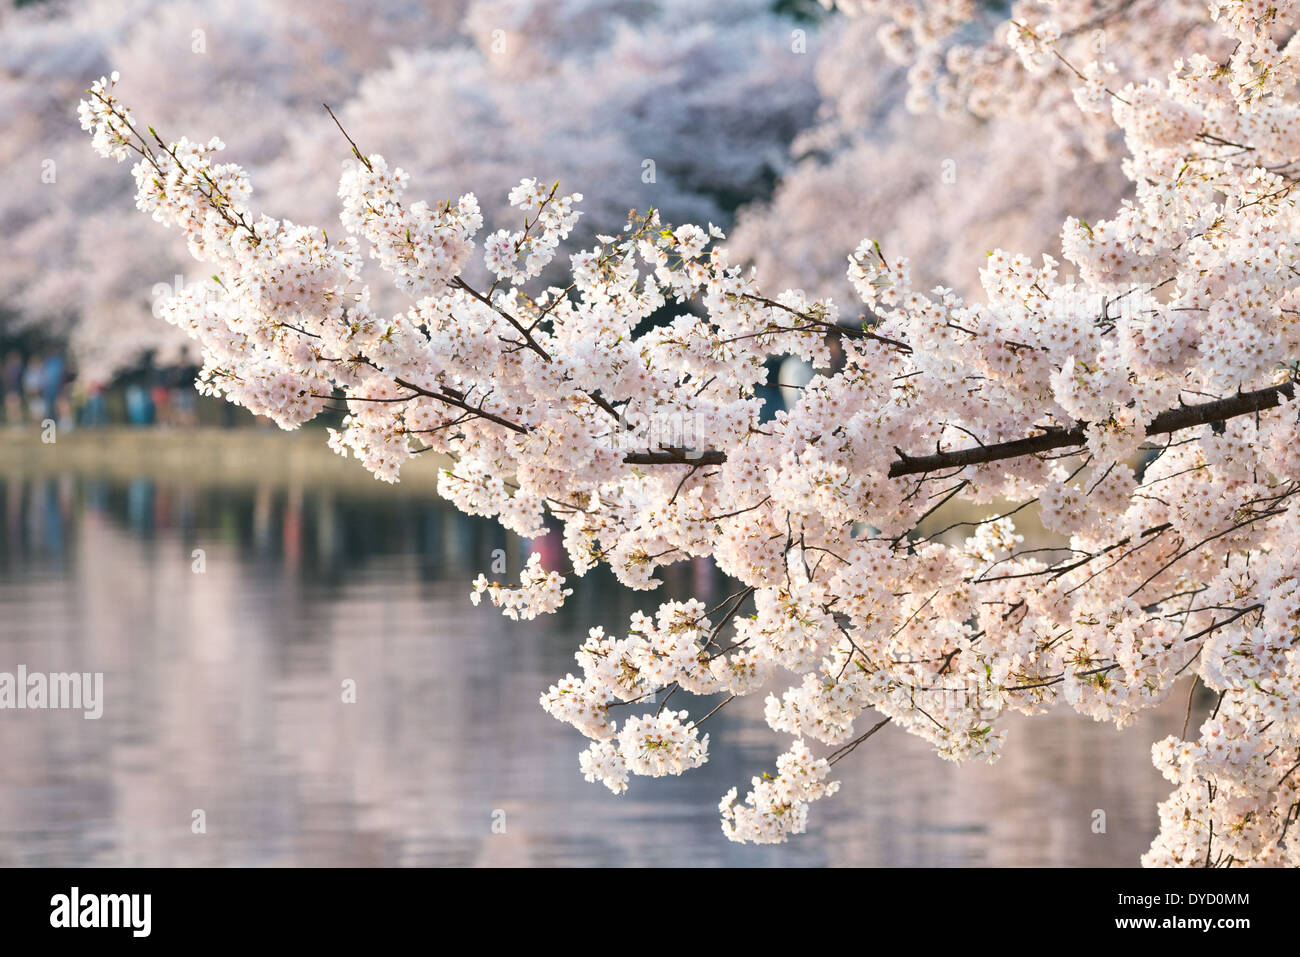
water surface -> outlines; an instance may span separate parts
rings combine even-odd
[[[546,620],[518,624],[468,602],[469,583],[501,547],[516,570],[520,546],[488,523],[467,519],[428,496],[371,494],[306,483],[224,487],[176,477],[0,476],[0,670],[103,672],[105,705],[99,721],[72,711],[0,711],[0,865],[1135,865],[1157,828],[1155,805],[1171,789],[1150,766],[1149,744],[1183,725],[1185,686],[1158,712],[1122,734],[1069,713],[1013,722],[1006,754],[996,765],[956,766],[936,758],[921,741],[888,727],[837,767],[843,791],[813,808],[809,833],[780,848],[732,845],[721,833],[715,804],[724,791],[771,767],[783,741],[765,730],[759,699],[736,702],[710,722],[712,761],[679,779],[636,779],[621,798],[583,780],[576,766],[581,737],[540,711],[537,695],[576,664],[571,654],[591,624],[625,628],[628,613],[655,600],[621,590],[604,576],[578,580],[568,608]],[[669,576],[672,591],[719,600],[727,585],[702,563]],[[207,833],[193,833],[194,811],[202,810]],[[356,703],[343,702],[345,681],[355,682]],[[1097,809],[1105,812],[1105,833],[1093,832]]]

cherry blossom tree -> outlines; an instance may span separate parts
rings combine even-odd
[[[917,113],[933,111],[946,115],[968,113],[983,118],[1031,115],[1054,138],[1053,151],[1060,155],[1104,157],[1111,152],[1113,128],[1103,116],[1081,117],[1071,107],[1080,97],[1095,101],[1105,85],[1121,85],[1162,73],[1174,57],[1200,53],[1225,59],[1233,54],[1233,39],[1215,28],[1201,0],[883,0],[822,0],[822,4],[853,16],[878,15],[871,25],[888,57],[908,67],[907,107]]]
[[[729,240],[734,257],[755,263],[769,282],[847,301],[853,297],[842,270],[844,252],[856,246],[858,222],[876,223],[882,245],[909,250],[914,274],[923,286],[942,281],[966,296],[978,291],[977,267],[989,248],[1041,249],[1059,255],[1059,226],[1067,214],[1089,219],[1104,216],[1123,196],[1129,184],[1113,160],[1123,139],[1107,113],[1080,112],[1074,96],[1096,94],[1095,86],[1084,87],[1075,71],[1095,66],[1113,86],[1159,74],[1178,56],[1204,51],[1226,59],[1232,47],[1205,15],[1204,3],[1155,0],[1071,0],[1061,3],[948,0],[840,0],[833,6],[848,17],[825,32],[815,67],[821,103],[818,122],[794,139],[795,163],[779,183],[771,201],[743,209]],[[896,65],[893,69],[863,68],[879,49]],[[1046,16],[1051,48],[1035,46],[1036,27]]]
[[[843,269],[845,255],[857,246],[863,222],[873,224],[884,247],[909,250],[914,277],[923,288],[943,281],[965,296],[979,291],[978,270],[989,248],[1039,249],[1059,255],[1059,226],[1067,215],[1098,219],[1117,205],[1129,184],[1115,162],[1059,148],[1066,138],[1042,122],[1038,113],[974,116],[964,109],[917,115],[909,109],[907,69],[880,63],[875,38],[882,23],[877,16],[843,18],[824,29],[815,69],[821,101],[818,122],[800,133],[791,146],[795,161],[778,183],[769,202],[755,202],[741,210],[729,236],[729,249],[737,261],[752,262],[772,286],[797,288],[844,303],[857,299]]]
[[[347,95],[363,72],[385,66],[392,46],[407,37],[438,37],[455,28],[460,4],[402,4],[377,17],[370,5],[334,0],[290,0],[270,7],[245,0],[201,3],[190,0],[56,0],[2,11],[0,101],[8,134],[0,146],[0,170],[11,187],[0,200],[0,217],[9,253],[0,264],[0,292],[22,321],[67,339],[83,376],[103,381],[153,351],[163,363],[198,357],[186,337],[157,319],[156,306],[192,268],[192,260],[161,236],[139,235],[119,215],[130,190],[103,188],[72,119],[88,78],[113,66],[127,71],[133,82],[132,95],[161,124],[238,122],[241,160],[264,170],[285,148],[294,117],[315,108],[322,98]]]
[[[142,236],[119,216],[129,191],[103,189],[72,117],[89,79],[115,67],[128,79],[123,91],[160,129],[238,126],[238,160],[274,191],[285,213],[308,222],[331,216],[332,193],[318,186],[336,176],[337,129],[319,105],[328,100],[352,130],[391,154],[409,157],[410,170],[435,191],[474,188],[484,195],[503,195],[525,165],[553,178],[584,181],[592,219],[617,221],[632,206],[654,206],[680,218],[727,223],[737,202],[767,190],[786,164],[789,141],[816,116],[817,93],[811,75],[817,40],[794,42],[795,21],[772,13],[770,0],[725,0],[698,11],[688,0],[565,0],[459,0],[430,4],[404,0],[293,0],[270,7],[250,0],[128,0],[53,0],[0,13],[0,104],[9,134],[0,148],[0,169],[7,182],[31,186],[4,191],[0,214],[10,253],[0,265],[0,293],[23,321],[68,338],[82,374],[104,380],[153,351],[162,362],[199,358],[188,339],[155,315],[178,283],[204,274],[162,234]],[[489,224],[514,224],[514,211],[504,203],[484,209]]]
[[[458,508],[534,537],[550,518],[562,524],[568,568],[547,570],[533,557],[513,584],[479,577],[472,590],[518,620],[557,610],[583,574],[604,563],[628,588],[654,590],[661,567],[707,555],[738,585],[716,608],[695,600],[662,602],[612,634],[594,625],[576,653],[578,667],[541,694],[541,707],[591,739],[578,761],[584,776],[622,793],[634,776],[678,775],[708,760],[707,721],[730,702],[784,678],[791,687],[764,700],[767,724],[791,742],[774,769],[721,799],[722,830],[735,841],[777,842],[807,829],[810,804],[837,791],[833,768],[889,722],[923,738],[946,760],[995,760],[1003,741],[1002,717],[1063,706],[1122,728],[1192,674],[1216,694],[1215,709],[1193,734],[1155,742],[1152,759],[1172,785],[1146,865],[1300,865],[1295,823],[1300,812],[1300,460],[1293,376],[1300,340],[1294,169],[1300,152],[1294,3],[1216,0],[1207,18],[1229,54],[1190,52],[1147,76],[1098,87],[1106,64],[1073,63],[1080,107],[1104,113],[1122,136],[1134,196],[1095,222],[1067,217],[1061,231],[1062,261],[989,250],[975,298],[914,284],[906,252],[867,238],[847,258],[856,305],[769,289],[718,245],[722,232],[641,212],[570,257],[562,285],[539,278],[577,227],[582,196],[530,177],[509,191],[517,223],[483,237],[484,215],[471,193],[433,203],[408,198],[413,179],[348,131],[338,134],[352,151],[338,185],[344,235],[255,212],[249,174],[221,158],[222,141],[164,140],[120,102],[110,78],[94,84],[80,112],[98,153],[133,158],[138,208],[179,233],[212,278],[186,286],[166,317],[196,339],[205,359],[198,386],[293,430],[336,400],[350,412],[329,443],[388,482],[422,448],[450,457],[437,489]],[[756,393],[768,355],[795,354],[826,370],[834,343],[843,361],[805,386],[798,404],[764,422]],[[366,253],[407,299],[401,312],[380,312],[360,271]],[[1047,21],[1034,24],[1033,54],[1053,57],[1066,30]],[[1014,525],[1031,512],[1055,538],[1030,548]],[[465,278],[480,261],[488,279]]]

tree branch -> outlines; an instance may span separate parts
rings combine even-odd
[[[1004,442],[918,456],[910,456],[900,451],[900,458],[891,464],[888,475],[895,477],[981,464],[1085,444],[1087,423],[1079,423],[1069,429],[1055,428],[1038,435]],[[1289,382],[1254,391],[1240,393],[1224,399],[1168,410],[1158,415],[1147,428],[1147,436],[1170,433],[1202,425],[1210,424],[1276,407],[1285,398],[1294,398],[1294,383]]]
[[[628,453],[623,460],[625,464],[640,465],[682,464],[696,466],[723,464],[726,460],[726,453],[719,451],[700,451],[677,448],[671,448],[660,451]]]

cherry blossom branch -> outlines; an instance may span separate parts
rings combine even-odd
[[[861,744],[891,722],[892,718],[886,717],[863,734],[837,749],[827,760],[828,764],[833,765],[850,754]]]
[[[675,447],[656,451],[629,453],[622,459],[626,465],[651,465],[682,464],[696,466],[723,464],[727,459],[726,452],[709,450],[703,451]]]
[[[1086,445],[1088,423],[1079,423],[1069,429],[1052,428],[1036,436],[919,456],[911,456],[897,449],[900,458],[890,465],[889,476],[896,477],[975,465],[1036,454],[1056,449]],[[1284,400],[1294,399],[1294,382],[1281,384],[1249,392],[1239,393],[1229,398],[1168,410],[1156,416],[1146,430],[1148,436],[1160,435],[1208,424],[1212,424],[1276,407]]]
[[[1079,423],[1069,429],[1051,428],[1040,435],[914,457],[896,448],[899,457],[890,466],[888,475],[893,478],[1017,458],[1058,449],[1086,445],[1088,423]],[[1287,382],[1249,392],[1242,392],[1228,398],[1167,410],[1157,416],[1146,429],[1147,436],[1167,434],[1203,425],[1213,424],[1273,408],[1294,397],[1294,382]],[[627,464],[640,465],[680,464],[705,465],[723,464],[727,454],[720,451],[701,451],[673,448],[655,452],[631,453],[623,459]]]

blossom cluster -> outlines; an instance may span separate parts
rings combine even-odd
[[[524,180],[510,192],[509,199],[512,207],[522,210],[527,218],[524,228],[513,232],[503,229],[491,234],[485,242],[485,259],[489,271],[499,279],[518,285],[538,276],[554,256],[562,241],[567,238],[582,213],[573,207],[583,198],[580,192],[559,198],[555,194],[558,184],[548,193],[540,188],[536,179]]]
[[[1106,88],[1115,78],[1143,79],[1168,68],[1165,58],[1172,37],[1185,55],[1201,53],[1225,59],[1233,54],[1232,38],[1206,14],[1223,12],[1235,30],[1250,32],[1258,19],[1270,16],[1262,3],[1253,17],[1240,2],[1208,4],[1202,0],[1129,0],[1120,4],[1102,0],[1018,0],[995,9],[967,0],[821,0],[853,17],[880,18],[877,35],[887,55],[908,68],[907,106],[915,112],[971,113],[984,118],[1032,114],[1055,137],[1054,153],[1075,158],[1109,155],[1113,145],[1104,116],[1080,116],[1071,108],[1073,99],[1089,114],[1100,113]]]

